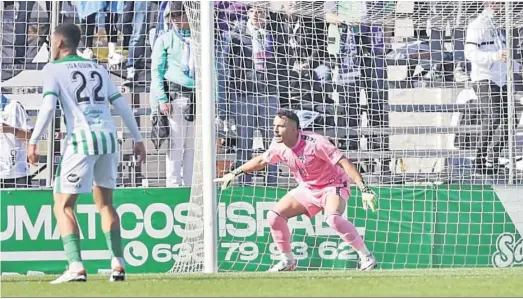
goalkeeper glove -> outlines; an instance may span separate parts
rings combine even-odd
[[[370,207],[373,212],[375,212],[377,205],[377,197],[375,193],[370,189],[366,183],[362,181],[362,182],[358,183],[357,186],[361,192],[362,196],[363,208],[366,210]]]
[[[221,190],[223,190],[229,187],[234,180],[244,174],[243,170],[240,168],[236,168],[236,169],[222,177],[223,178],[218,178],[213,181],[216,182],[220,182],[222,183],[221,188]]]

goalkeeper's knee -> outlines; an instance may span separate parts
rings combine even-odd
[[[336,231],[338,232],[343,229],[340,227],[343,222],[346,221],[341,215],[341,214],[337,212],[334,212],[326,216],[325,221],[328,225]]]
[[[282,223],[286,223],[287,220],[288,219],[282,216],[278,213],[272,210],[270,210],[267,215],[267,218],[269,226],[272,229],[278,228]]]

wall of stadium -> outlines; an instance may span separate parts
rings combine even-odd
[[[378,189],[380,210],[377,214],[362,210],[358,191],[354,188],[346,216],[354,222],[381,263],[380,268],[483,267],[507,267],[523,263],[523,188],[500,186],[456,186],[441,185],[429,187],[382,187]],[[203,257],[190,254],[193,249],[179,243],[185,235],[184,226],[187,222],[201,223],[201,219],[187,217],[187,209],[196,209],[196,216],[203,211],[189,203],[190,188],[173,189],[119,189],[115,191],[115,204],[121,217],[125,259],[130,273],[168,272],[175,259],[199,259]],[[52,191],[0,191],[1,221],[0,230],[1,252],[1,270],[3,274],[15,273],[26,274],[29,270],[47,273],[59,273],[64,270],[66,263],[52,211]],[[283,195],[287,190],[245,187],[222,193],[219,208],[219,262],[221,271],[265,271],[276,257],[276,248],[272,242],[266,222],[266,215],[276,199]],[[293,247],[299,260],[298,265],[303,264],[308,268],[335,269],[356,269],[356,254],[345,244],[341,244],[334,232],[323,223],[321,214],[312,219],[302,217],[289,221],[294,233]],[[90,195],[80,196],[76,212],[81,228],[83,257],[89,273],[100,273],[109,268],[109,255],[97,212]],[[249,202],[241,201],[246,197],[253,200]]]

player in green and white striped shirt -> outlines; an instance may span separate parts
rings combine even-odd
[[[115,124],[110,112],[110,104],[117,111],[130,131],[135,141],[134,151],[140,163],[145,159],[145,148],[131,109],[110,79],[108,71],[102,66],[92,61],[87,60],[75,55],[81,34],[77,26],[70,24],[60,24],[55,30],[52,43],[56,59],[44,67],[44,97],[31,139],[29,143],[28,154],[29,161],[33,164],[37,162],[36,145],[54,114],[56,103],[59,102],[64,115],[67,132],[66,146],[57,170],[54,187],[54,196],[55,202],[54,211],[60,231],[69,267],[62,276],[52,282],[53,284],[74,281],[86,281],[86,273],[81,259],[78,227],[73,210],[79,194],[93,192],[95,202],[101,216],[102,225],[112,257],[111,264],[113,270],[110,281],[125,280],[125,275],[120,230],[120,219],[113,206],[112,191],[116,186],[118,158],[118,149]]]

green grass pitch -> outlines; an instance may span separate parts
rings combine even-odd
[[[194,296],[233,297],[358,297],[378,296],[395,297],[413,296],[450,297],[506,297],[523,295],[523,268],[493,269],[438,269],[392,270],[367,272],[349,271],[317,271],[281,273],[224,273],[209,275],[197,274],[166,275],[162,274],[146,275],[129,275],[126,282],[110,283],[106,276],[96,275],[88,276],[88,282],[53,285],[48,284],[56,276],[26,277],[2,277],[1,293],[2,297],[120,297],[190,297]]]

